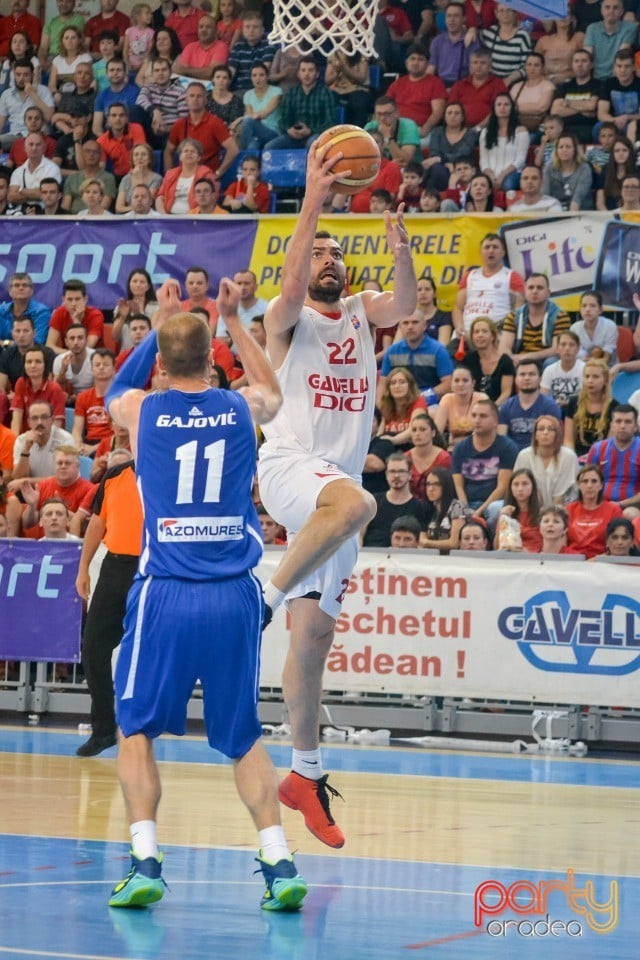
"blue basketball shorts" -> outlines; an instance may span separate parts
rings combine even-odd
[[[197,680],[202,684],[205,726],[210,745],[230,758],[241,758],[262,734],[257,712],[259,692],[260,647],[263,610],[262,590],[258,580],[250,572],[243,577],[217,581],[196,581],[149,577],[136,580],[129,593],[122,641],[115,676],[117,722],[125,736],[141,733],[152,739],[165,732],[180,735],[185,733],[187,706]]]

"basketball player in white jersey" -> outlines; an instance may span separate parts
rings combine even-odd
[[[309,150],[306,193],[284,263],[280,295],[270,303],[265,315],[268,353],[284,393],[282,409],[264,430],[267,439],[260,452],[259,477],[261,498],[270,515],[288,529],[289,547],[272,580],[265,585],[265,602],[273,611],[286,597],[291,617],[291,640],[283,677],[283,690],[290,717],[293,741],[292,771],[280,785],[280,800],[304,815],[306,825],[317,838],[334,848],[344,845],[344,836],[331,815],[328,796],[337,794],[323,773],[319,747],[319,723],[323,668],[333,641],[335,625],[357,556],[357,533],[375,514],[375,500],[361,487],[361,475],[370,437],[375,398],[376,369],[372,326],[391,327],[415,310],[417,284],[401,206],[395,222],[385,213],[387,243],[395,264],[395,292],[364,292],[341,300],[347,278],[341,246],[326,233],[316,233],[317,221],[337,176],[331,170],[339,156],[325,161],[327,148]]]

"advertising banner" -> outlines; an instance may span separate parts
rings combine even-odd
[[[602,239],[597,262],[594,286],[602,293],[605,306],[635,309],[632,296],[640,290],[640,225],[631,223],[623,223],[618,220],[607,223]]]
[[[634,567],[575,561],[548,562],[531,558],[488,559],[426,556],[414,551],[364,551],[361,555],[347,591],[324,678],[324,689],[535,701],[546,703],[640,706],[640,604],[637,600],[638,569]],[[279,687],[288,641],[286,611],[279,610],[263,637],[261,685]],[[281,554],[267,550],[258,574],[263,581],[272,574]]]
[[[217,290],[220,278],[247,267],[251,257],[256,229],[256,220],[221,218],[211,221],[196,218],[134,219],[107,218],[97,221],[56,218],[25,217],[6,219],[3,223],[0,245],[0,300],[8,299],[8,278],[15,272],[28,272],[33,279],[36,299],[54,307],[61,302],[63,281],[72,278],[84,280],[89,292],[89,303],[102,309],[112,309],[125,292],[127,279],[132,269],[143,268],[148,271],[156,288],[170,276],[183,281],[187,269],[194,265],[204,267],[210,275],[211,289]]]
[[[75,589],[75,583],[82,544],[74,541],[0,539],[0,659],[13,660],[63,662],[79,662],[82,613],[82,602]]]
[[[295,216],[276,215],[257,218],[236,216],[204,218],[174,217],[146,219],[111,218],[90,220],[32,217],[4,219],[0,241],[0,301],[8,298],[8,279],[13,272],[29,272],[34,282],[34,297],[53,307],[60,303],[63,281],[74,276],[88,285],[90,304],[110,311],[125,292],[127,277],[133,268],[146,268],[157,288],[169,275],[183,282],[189,266],[203,266],[210,274],[210,290],[215,297],[221,277],[250,267],[257,276],[260,296],[268,299],[279,294],[283,261],[297,220]],[[480,242],[487,233],[501,232],[507,246],[507,264],[526,276],[535,271],[548,275],[552,294],[567,309],[578,308],[577,294],[593,287],[600,244],[611,214],[593,212],[584,214],[525,219],[496,214],[425,215],[409,213],[406,218],[418,276],[432,276],[438,288],[438,305],[443,309],[452,309],[464,269],[480,264]],[[321,217],[319,227],[330,231],[343,245],[350,289],[357,293],[367,280],[375,280],[385,289],[393,288],[393,259],[387,247],[383,220],[378,216],[346,216]],[[615,290],[615,270],[621,262],[619,237],[624,236],[626,283],[632,284],[636,275],[633,254],[638,245],[637,218],[630,214],[611,224],[602,255],[602,279]],[[621,302],[610,297],[606,303],[617,307]]]

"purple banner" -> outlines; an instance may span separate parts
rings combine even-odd
[[[82,544],[74,541],[0,539],[0,658],[12,660],[63,662],[79,662],[82,614],[82,602],[75,589],[75,583]]]
[[[61,302],[63,281],[72,278],[83,280],[87,284],[90,305],[111,310],[125,293],[127,277],[134,268],[143,268],[148,271],[156,288],[170,276],[183,281],[187,269],[194,265],[203,266],[209,272],[212,291],[217,291],[220,278],[248,268],[251,261],[257,224],[253,218],[143,218],[138,220],[118,217],[90,221],[61,218],[3,218],[0,240],[0,300],[8,299],[8,280],[13,272],[27,272],[34,279],[34,298],[53,308]]]

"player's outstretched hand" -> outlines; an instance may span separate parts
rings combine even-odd
[[[223,277],[220,282],[218,296],[216,302],[219,315],[226,319],[237,314],[241,292],[239,286],[227,277]]]
[[[340,151],[327,160],[326,155],[332,145],[328,143],[319,148],[312,144],[308,151],[306,176],[305,199],[309,199],[322,206],[327,198],[335,182],[341,177],[348,177],[351,171],[347,170],[337,173],[333,172],[333,167],[344,156]]]
[[[164,321],[181,312],[181,289],[178,281],[168,278],[157,291],[157,299],[159,306],[159,310],[153,315],[153,327],[159,327]]]
[[[392,215],[389,211],[384,211],[384,216],[387,241],[390,251],[395,255],[401,247],[409,245],[409,238],[404,221],[404,204],[401,203],[398,208],[394,222]]]

